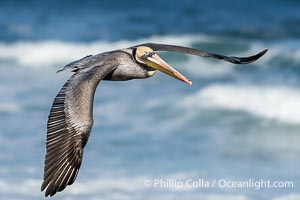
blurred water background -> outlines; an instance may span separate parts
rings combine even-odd
[[[56,195],[53,199],[114,199],[118,200],[149,199],[258,200],[300,200],[300,36],[300,2],[296,0],[238,1],[233,0],[137,1],[85,1],[39,0],[5,1],[0,3],[0,199],[41,199],[45,195],[39,191],[43,173],[47,118],[53,98],[71,74],[55,74],[57,70],[72,61],[88,55],[130,46],[145,42],[156,42],[189,46],[226,55],[248,56],[268,47],[268,55],[251,65],[237,66],[219,61],[173,53],[158,53],[169,63],[193,81],[193,85],[189,86],[160,73],[149,79],[124,82],[101,82],[96,94],[94,112],[94,125],[79,175],[75,183],[63,192]],[[203,179],[210,182],[222,179],[234,181],[252,180],[291,181],[295,187],[253,189],[249,188],[210,187],[206,188],[146,187],[145,180],[154,181],[158,179],[183,181]]]

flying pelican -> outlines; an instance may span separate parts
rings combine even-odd
[[[225,56],[196,49],[186,47],[162,44],[147,43],[127,48],[98,54],[94,56],[90,55],[66,65],[63,69],[58,71],[68,71],[75,72],[62,88],[55,98],[48,118],[47,129],[46,153],[44,167],[44,179],[41,187],[41,191],[45,190],[45,196],[51,196],[65,189],[67,185],[71,185],[75,181],[81,165],[83,156],[84,148],[87,143],[93,124],[93,103],[95,91],[97,86],[101,80],[120,81],[124,81],[132,79],[142,79],[152,77],[157,70],[186,83],[192,86],[192,82],[160,58],[155,52],[158,51],[171,51],[224,60],[225,61],[236,64],[246,64],[254,62],[266,53],[267,49],[255,55],[248,57],[243,57]]]

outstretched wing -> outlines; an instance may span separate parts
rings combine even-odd
[[[82,162],[83,150],[88,140],[93,123],[93,101],[96,88],[99,83],[106,75],[114,70],[117,66],[115,62],[111,61],[107,63],[102,62],[100,66],[86,67],[77,71],[65,84],[55,98],[48,118],[47,129],[47,140],[46,144],[47,152],[45,157],[44,176],[44,180],[41,187],[42,192],[46,188],[45,196],[52,196],[57,192],[62,191],[67,185],[71,185],[75,180]]]
[[[145,43],[137,46],[145,46],[149,47],[155,51],[171,51],[189,54],[191,54],[203,57],[209,57],[217,59],[220,59],[231,63],[238,64],[246,64],[251,63],[255,61],[264,55],[268,50],[269,49],[266,49],[255,55],[247,57],[243,57],[227,56],[217,54],[213,53],[209,53],[204,51],[192,48],[179,46],[163,44],[151,43]]]

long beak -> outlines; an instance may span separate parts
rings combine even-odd
[[[154,54],[150,57],[147,57],[147,59],[145,62],[145,64],[149,65],[149,66],[166,74],[177,79],[186,83],[190,85],[192,85],[192,81],[191,81],[184,76],[176,70],[163,60],[156,54]]]

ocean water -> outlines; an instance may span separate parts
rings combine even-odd
[[[32,200],[44,198],[44,194],[40,192],[43,174],[47,117],[54,97],[71,74],[55,74],[56,71],[68,63],[88,55],[126,47],[146,42],[154,42],[189,46],[226,55],[247,56],[268,48],[269,52],[254,64],[237,66],[219,61],[174,53],[158,53],[169,63],[193,81],[192,87],[159,73],[149,79],[124,82],[101,82],[96,92],[94,110],[94,125],[89,142],[86,148],[82,167],[75,183],[56,195],[52,199],[72,200],[77,199],[150,199],[257,200],[300,200],[300,36],[300,2],[295,0],[243,1],[224,0],[208,1],[187,0],[183,1],[38,1],[23,1],[0,1],[0,199]],[[248,182],[248,186],[233,185]],[[269,181],[271,185],[263,185]]]

